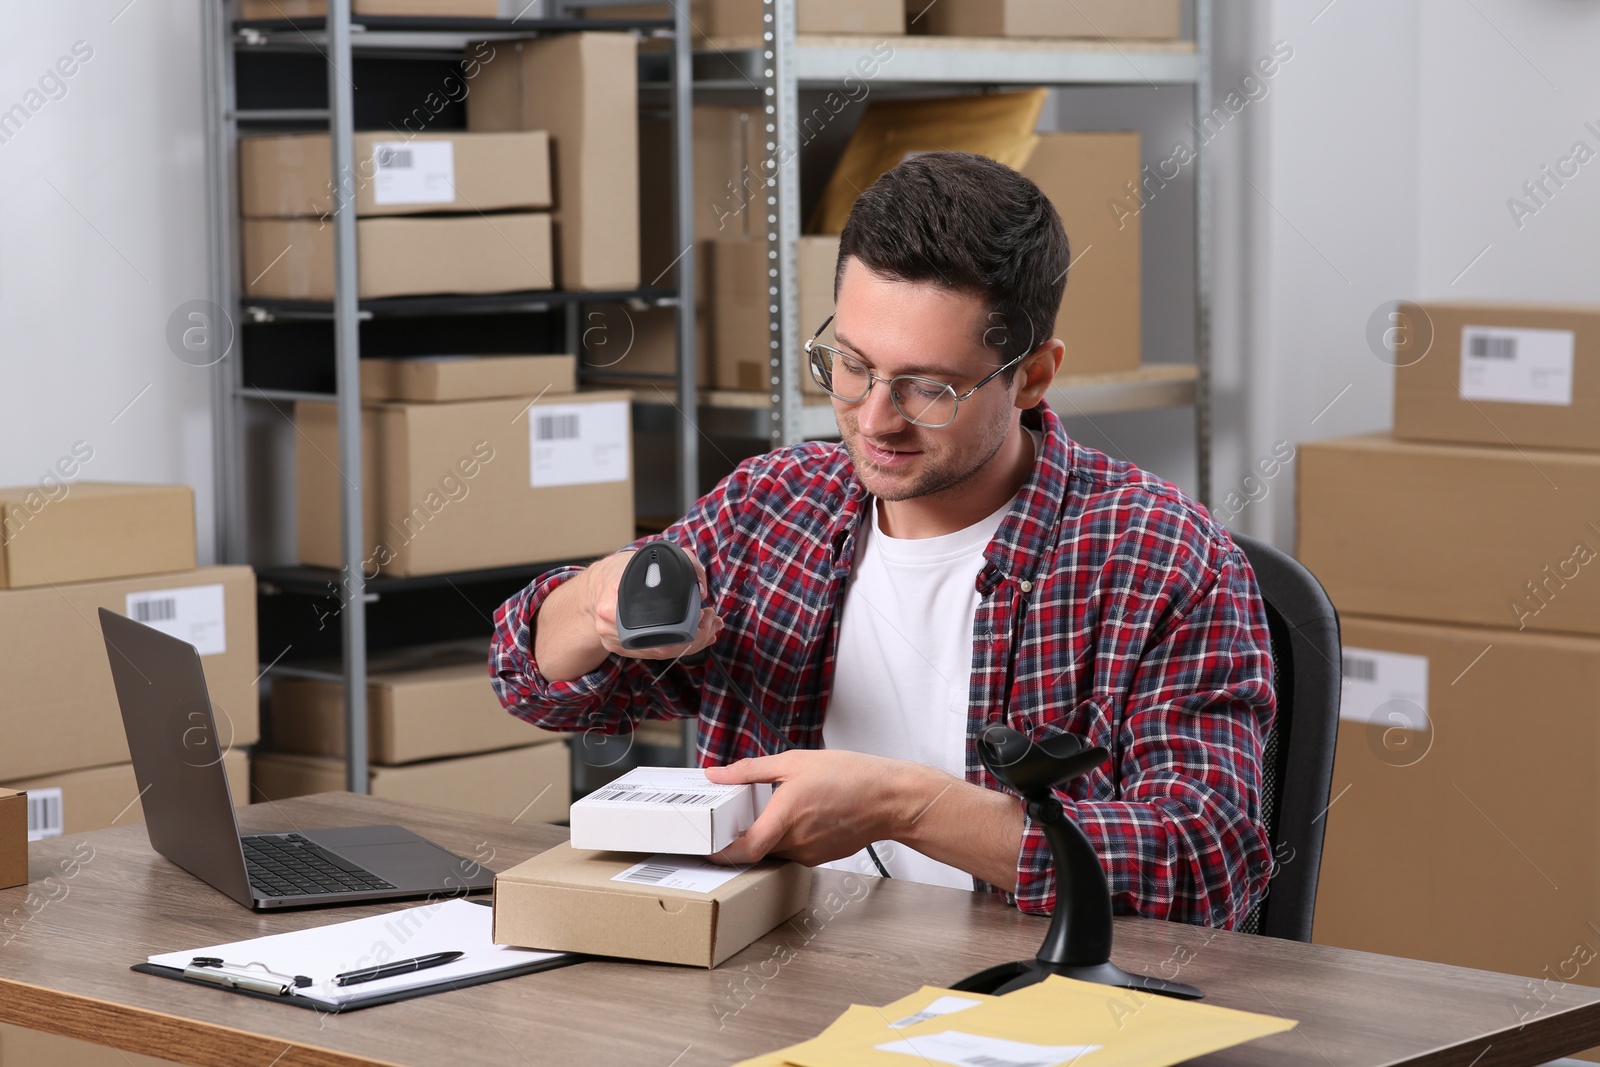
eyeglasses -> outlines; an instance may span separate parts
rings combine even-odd
[[[831,315],[804,346],[813,379],[832,397],[846,403],[856,403],[864,400],[875,382],[886,382],[894,407],[907,421],[925,428],[943,428],[954,422],[960,401],[967,399],[994,378],[1019,364],[1024,357],[1020,356],[991,372],[965,393],[958,394],[948,383],[916,375],[901,375],[885,378],[872,374],[867,367],[852,355],[817,340],[834,319]]]

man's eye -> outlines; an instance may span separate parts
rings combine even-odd
[[[910,381],[902,381],[901,386],[903,391],[916,398],[930,402],[936,400],[945,395],[946,391],[945,387],[922,382]]]

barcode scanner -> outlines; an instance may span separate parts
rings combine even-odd
[[[616,615],[619,640],[623,648],[632,651],[692,643],[697,636],[702,605],[698,577],[687,553],[671,540],[659,539],[642,543],[625,568],[617,589]],[[691,666],[709,660],[721,674],[740,703],[779,742],[781,752],[793,747],[792,742],[759,710],[723,664],[706,649],[680,661]],[[866,850],[882,877],[891,877],[870,843]]]
[[[641,545],[625,568],[618,586],[616,609],[618,635],[623,648],[636,651],[666,646],[692,643],[697,635],[702,605],[698,577],[687,554],[672,541],[657,539]]]

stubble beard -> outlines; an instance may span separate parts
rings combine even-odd
[[[989,439],[982,442],[982,455],[971,463],[956,467],[938,461],[935,453],[925,448],[921,452],[924,467],[913,480],[902,487],[875,487],[869,480],[869,475],[875,476],[883,470],[865,456],[859,446],[860,432],[854,417],[841,420],[841,437],[860,481],[879,500],[894,502],[936,495],[958,489],[975,479],[994,458],[1005,444],[1010,420],[1000,419],[985,430]],[[925,444],[912,437],[911,443]]]

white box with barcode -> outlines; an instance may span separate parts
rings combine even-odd
[[[573,804],[570,810],[570,835],[572,847],[585,850],[704,855],[711,855],[729,846],[753,824],[771,796],[771,784],[727,785],[712,783],[701,770],[690,768],[637,768]]]

